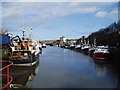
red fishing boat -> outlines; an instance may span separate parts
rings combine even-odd
[[[108,46],[98,46],[96,50],[94,51],[93,56],[95,59],[101,59],[102,60],[110,58],[109,57],[109,55]]]

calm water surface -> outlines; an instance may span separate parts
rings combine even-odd
[[[115,88],[120,86],[120,77],[114,72],[109,64],[105,64],[94,60],[94,59],[89,56],[72,50],[60,48],[58,47],[46,47],[48,48],[44,48],[42,54],[41,54],[39,59],[39,63],[33,67],[11,67],[11,75],[12,75],[14,79],[13,83],[20,84],[27,87],[32,88]]]

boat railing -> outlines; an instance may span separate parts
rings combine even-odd
[[[14,64],[10,61],[0,60],[0,63],[10,63],[0,69],[0,71],[2,71],[6,69],[7,69],[7,74],[0,74],[0,76],[3,76],[7,78],[7,83],[3,86],[1,90],[8,89],[10,88],[10,84],[13,80],[13,79],[10,75],[9,67]]]

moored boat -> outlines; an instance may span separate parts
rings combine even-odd
[[[41,49],[39,48],[41,48],[38,42],[34,41],[33,40],[29,38],[25,38],[24,32],[23,30],[23,35],[22,39],[18,36],[12,38],[11,41],[13,44],[11,47],[11,54],[9,56],[9,60],[13,62],[13,65],[18,66],[31,66],[35,65],[38,61],[39,55],[41,51]]]
[[[108,46],[98,46],[96,50],[94,51],[93,56],[95,59],[99,59],[104,60],[109,58],[109,55]]]
[[[81,50],[81,44],[80,46],[79,44],[75,46],[76,51],[77,50]]]
[[[84,45],[81,47],[81,51],[88,51],[89,50],[89,46],[88,45]]]
[[[72,43],[69,48],[72,49],[76,48],[75,47],[74,43],[73,45]]]

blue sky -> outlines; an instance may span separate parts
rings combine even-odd
[[[33,30],[33,37],[38,39],[41,40],[54,40],[59,39],[59,37],[64,35],[65,37],[70,38],[79,38],[83,36],[83,35],[87,36],[91,33],[96,31],[100,29],[110,25],[111,23],[119,21],[118,20],[118,3],[116,2],[71,2],[26,2],[3,2],[2,5],[2,28],[4,29],[8,29],[11,34],[12,32],[15,36],[16,34],[21,35],[21,29],[22,31],[25,27],[26,33],[26,35],[29,35],[30,29],[32,26]]]

